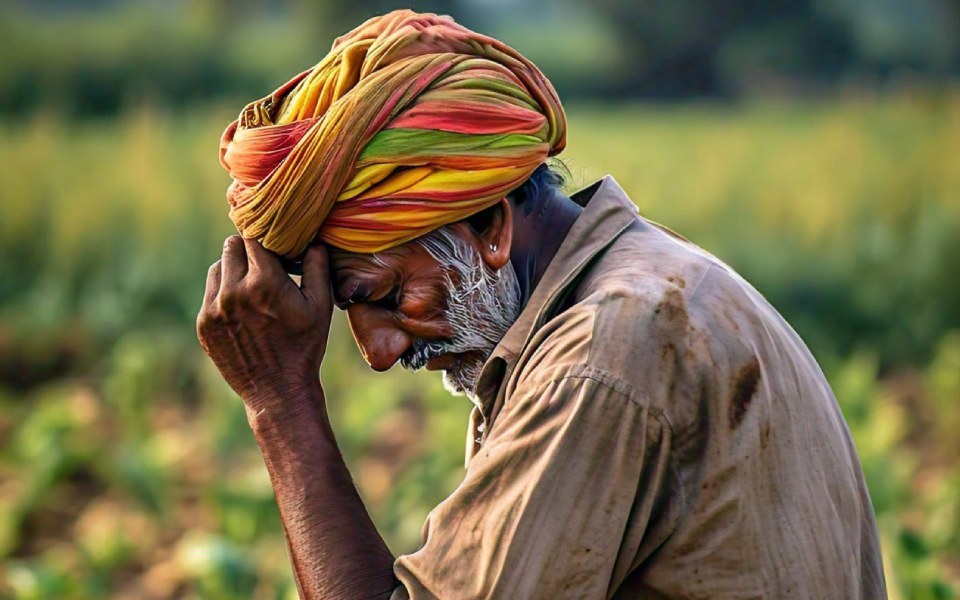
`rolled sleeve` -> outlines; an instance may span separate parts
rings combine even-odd
[[[609,598],[652,540],[647,540],[651,522],[661,510],[671,478],[670,454],[672,433],[665,416],[645,405],[642,393],[595,367],[578,366],[558,369],[534,381],[520,383],[479,452],[470,463],[464,481],[452,495],[432,511],[425,526],[422,549],[397,559],[394,571],[404,587],[394,592],[393,599],[531,598]]]

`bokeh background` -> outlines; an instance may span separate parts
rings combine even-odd
[[[195,342],[194,323],[206,272],[231,229],[223,196],[229,180],[217,162],[218,135],[246,103],[320,60],[336,35],[395,5],[380,1],[298,0],[6,0],[0,11],[0,598],[289,599],[295,596],[271,489],[240,405]],[[768,297],[808,342],[832,383],[859,448],[879,522],[891,598],[957,598],[960,580],[960,2],[948,0],[461,0],[412,3],[412,8],[450,13],[464,24],[501,38],[534,59],[555,83],[569,110],[571,189],[612,172],[648,217],[663,222],[730,263]],[[338,315],[322,375],[339,440],[368,506],[395,554],[415,550],[424,516],[460,482],[468,402],[445,395],[435,375],[369,372]]]

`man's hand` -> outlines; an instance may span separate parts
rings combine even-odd
[[[327,252],[322,246],[311,246],[304,259],[302,280],[299,287],[285,272],[278,258],[257,242],[234,235],[226,239],[221,260],[213,264],[208,273],[203,303],[197,319],[198,339],[224,378],[254,413],[277,407],[285,400],[304,397],[303,392],[317,386],[319,369],[326,347],[333,304],[331,297]]]
[[[300,287],[282,269],[279,259],[256,242],[231,235],[225,242],[222,258],[209,269],[203,304],[196,322],[199,340],[226,380],[245,403],[249,420],[271,479],[289,547],[294,574],[301,599],[387,598],[398,584],[392,570],[394,560],[363,506],[330,428],[318,372],[325,351],[333,305],[330,286],[327,253],[322,246],[311,247],[305,256]]]

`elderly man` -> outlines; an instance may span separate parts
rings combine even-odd
[[[460,27],[448,18],[399,11],[370,21],[337,41],[328,57],[269,96],[248,106],[224,134],[220,158],[235,180],[227,195],[241,236],[231,236],[209,274],[197,331],[205,349],[243,402],[275,489],[299,591],[304,598],[522,599],[535,598],[878,598],[886,596],[875,522],[854,445],[826,380],[802,341],[762,297],[727,266],[681,237],[643,218],[611,176],[567,198],[545,161],[564,147],[566,122],[554,89],[535,66],[504,44]],[[394,559],[367,514],[335,441],[319,376],[333,306],[345,310],[358,347],[373,370],[384,371],[394,365],[443,371],[447,388],[473,401],[465,478],[457,490],[430,513],[419,551]],[[284,267],[302,258],[302,278],[297,285]]]

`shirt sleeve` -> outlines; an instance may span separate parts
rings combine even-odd
[[[534,382],[520,382],[482,447],[470,463],[464,480],[453,494],[433,510],[426,522],[421,550],[397,559],[394,570],[402,585],[392,598],[417,600],[477,598],[545,599],[610,597],[647,549],[662,542],[648,538],[667,535],[653,523],[662,512],[674,474],[670,459],[672,432],[665,416],[645,405],[643,394],[595,367],[580,366],[557,369]]]

